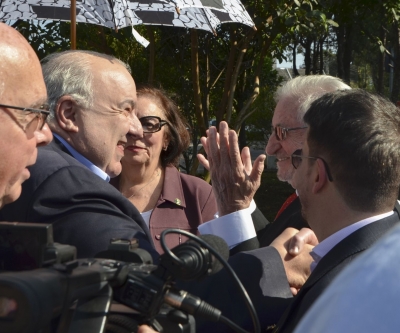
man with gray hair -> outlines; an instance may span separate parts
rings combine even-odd
[[[135,110],[136,96],[136,86],[126,65],[114,57],[89,51],[69,51],[51,55],[43,60],[43,73],[48,92],[52,115],[49,124],[55,139],[46,147],[39,149],[37,162],[30,170],[32,178],[24,184],[21,198],[0,213],[0,220],[49,223],[53,225],[55,241],[76,246],[78,250],[78,257],[93,257],[97,253],[107,249],[111,238],[138,239],[141,247],[147,250],[155,258],[159,258],[151,241],[149,232],[136,208],[106,181],[122,172],[120,160],[123,156],[127,133],[131,132],[139,137],[143,137],[143,131]]]
[[[294,172],[290,157],[293,152],[302,147],[306,138],[306,125],[303,118],[311,103],[326,93],[338,90],[352,89],[339,79],[328,75],[299,76],[287,82],[278,89],[275,98],[277,102],[272,121],[272,132],[266,147],[266,153],[271,156],[275,156],[277,163],[277,176],[279,180],[291,183]],[[235,131],[229,130],[227,122],[220,122],[219,134],[214,126],[209,129],[207,138],[202,138],[202,142],[207,152],[207,159],[202,155],[198,155],[199,160],[206,168],[210,168],[213,187],[219,206],[239,211],[249,207],[254,195],[260,184],[262,172],[264,168],[264,156],[257,157],[252,167],[249,149],[245,147],[240,154]],[[240,251],[267,246],[288,227],[299,229],[308,226],[301,215],[301,206],[298,197],[295,193],[285,201],[272,223],[267,224],[265,228],[257,232],[257,237],[248,240],[236,246],[235,251]],[[222,225],[216,230],[215,225],[205,223],[199,228],[201,232],[213,233],[223,238],[227,237],[225,232],[229,232],[230,239],[234,241],[232,229],[239,235],[249,233],[248,228],[254,228],[249,224],[245,224],[236,220],[233,226]]]

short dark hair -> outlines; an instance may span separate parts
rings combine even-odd
[[[178,107],[172,99],[168,97],[165,91],[148,85],[142,85],[137,87],[137,96],[150,98],[163,112],[168,123],[166,127],[166,131],[169,140],[169,144],[166,150],[162,150],[160,157],[161,159],[161,163],[164,168],[168,165],[172,165],[177,166],[179,163],[179,158],[183,151],[187,149],[190,143],[190,135],[188,130],[189,128],[188,123],[182,115]]]
[[[310,149],[309,155],[323,157],[329,165],[333,180],[342,196],[351,208],[360,211],[370,212],[379,210],[383,208],[393,208],[397,198],[400,181],[400,110],[388,100],[383,97],[369,93],[360,89],[345,90],[328,93],[313,102],[303,119],[309,126],[307,141]]]

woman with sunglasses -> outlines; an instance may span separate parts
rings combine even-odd
[[[175,103],[160,90],[152,87],[144,87],[137,90],[138,99],[136,109],[143,128],[143,137],[138,137],[128,134],[122,162],[122,172],[120,176],[113,179],[111,183],[138,209],[148,226],[157,250],[163,253],[159,240],[161,232],[167,228],[177,228],[196,233],[198,225],[213,219],[217,209],[216,203],[211,186],[200,178],[180,173],[177,168],[181,154],[189,146],[190,140],[186,122],[182,117]],[[170,235],[166,237],[168,247],[174,247],[187,239],[183,236]]]

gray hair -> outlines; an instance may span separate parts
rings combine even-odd
[[[276,103],[283,99],[286,99],[292,102],[293,107],[292,111],[297,113],[297,117],[299,121],[303,122],[304,115],[307,111],[312,103],[313,102],[326,93],[338,90],[347,90],[352,88],[344,83],[341,79],[327,75],[311,75],[307,76],[299,76],[287,82],[276,91],[275,96]]]
[[[41,60],[43,74],[47,90],[49,107],[50,107],[50,119],[54,118],[55,107],[58,101],[63,95],[71,95],[77,103],[84,108],[90,108],[93,103],[93,75],[90,63],[90,58],[82,55],[89,55],[102,58],[112,62],[116,62],[124,67],[131,73],[130,66],[118,59],[112,56],[92,51],[74,50],[51,54]]]

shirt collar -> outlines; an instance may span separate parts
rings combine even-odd
[[[348,236],[359,229],[371,223],[375,222],[391,215],[395,212],[391,211],[389,212],[367,218],[365,219],[350,225],[338,231],[327,238],[321,242],[316,246],[315,246],[310,254],[314,260],[311,265],[311,272],[323,257],[335,246],[341,241]]]
[[[78,152],[65,140],[61,137],[55,133],[52,134],[66,147],[66,148],[71,154],[74,158],[84,165],[91,171],[98,176],[104,180],[108,182],[110,181],[110,176],[102,170],[95,165],[90,161]]]

